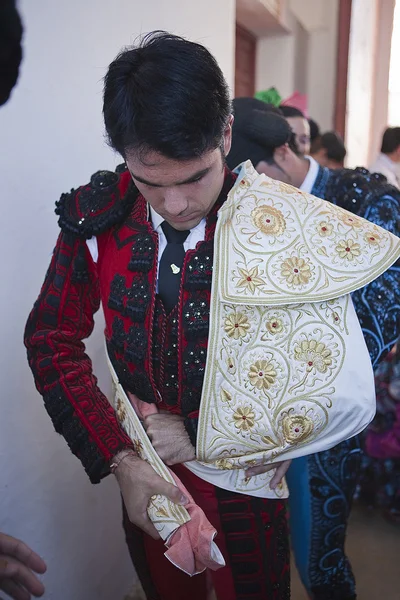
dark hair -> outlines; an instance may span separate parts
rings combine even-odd
[[[320,137],[320,128],[317,122],[309,117],[308,121],[310,126],[310,140],[312,144],[316,139]]]
[[[231,115],[231,104],[228,86],[215,59],[205,47],[169,33],[158,31],[144,36],[138,45],[122,51],[111,64],[105,77],[103,113],[109,144],[123,156],[130,150],[137,151],[143,155],[149,151],[156,151],[171,159],[184,160],[200,156],[205,152],[221,145],[224,131]]]
[[[233,133],[231,150],[227,157],[228,166],[233,169],[246,160],[251,160],[254,166],[263,161],[273,164],[275,150],[288,142],[291,149],[297,154],[294,136],[290,126],[286,120],[280,113],[280,109],[253,98],[238,98],[233,101],[235,120],[233,126]]]
[[[9,98],[12,90],[18,80],[19,69],[22,58],[21,40],[23,31],[21,21],[13,0],[1,0],[0,5],[0,105],[4,105]]]
[[[279,107],[282,113],[285,118],[296,117],[305,118],[304,114],[298,109],[292,106],[280,105]]]
[[[347,153],[343,140],[339,134],[333,131],[323,133],[315,143],[315,147],[313,149],[313,153],[317,152],[321,149],[325,149],[326,151],[327,158],[336,162],[342,164]]]
[[[381,152],[385,154],[389,154],[395,151],[400,145],[400,127],[395,127],[391,128],[387,128],[383,135],[382,142]]]

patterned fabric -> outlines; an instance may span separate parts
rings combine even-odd
[[[377,414],[373,422],[363,436],[365,447],[365,453],[362,464],[362,473],[356,497],[359,502],[382,510],[385,517],[394,522],[400,523],[400,351],[399,342],[396,347],[379,366],[376,372]]]
[[[294,461],[287,475],[290,492],[291,535],[297,565],[304,585],[315,594],[314,598],[345,600],[355,598],[355,583],[350,564],[344,550],[345,534],[352,496],[360,476],[362,455],[359,438],[352,438],[329,451]],[[362,169],[333,171],[320,167],[312,193],[369,220],[399,236],[400,232],[400,191],[386,183],[385,178]],[[374,366],[380,363],[396,341],[400,332],[399,261],[385,273],[364,288],[353,293],[352,298]]]
[[[131,447],[132,443],[120,426],[107,399],[98,388],[89,357],[85,354],[82,340],[90,336],[94,325],[93,316],[100,306],[99,288],[94,269],[89,260],[84,261],[85,277],[82,277],[82,258],[87,251],[85,242],[63,232],[59,237],[43,287],[28,320],[25,332],[25,343],[27,347],[29,363],[34,375],[37,388],[44,398],[45,407],[53,421],[56,431],[64,436],[73,453],[81,460],[92,482],[96,483],[107,473],[109,460],[124,447]]]
[[[312,595],[313,600],[348,600],[355,597],[355,582],[350,563],[344,550],[347,523],[350,512],[352,500],[356,487],[357,479],[354,475],[359,473],[362,455],[358,437],[353,437],[330,450],[293,461],[287,477],[290,493],[290,528],[293,548],[299,573],[304,584]]]
[[[183,413],[193,444],[196,438],[198,411],[205,365],[208,330],[209,297],[211,286],[213,238],[218,210],[237,177],[227,172],[221,195],[207,220],[206,239],[196,250],[187,252],[183,276],[184,280],[180,310],[180,328],[175,314],[168,321],[155,294],[156,261],[158,239],[147,219],[147,205],[132,184],[129,171],[119,169],[119,174],[101,171],[95,174],[89,184],[63,196],[56,209],[62,230],[42,290],[26,325],[25,338],[29,361],[36,383],[57,431],[65,437],[71,449],[81,460],[92,482],[97,483],[107,473],[110,459],[123,448],[132,446],[132,442],[123,431],[107,400],[99,389],[82,341],[92,333],[93,316],[102,301],[106,319],[106,338],[114,367],[126,390],[136,394],[144,401],[155,402],[158,398],[157,384],[166,392],[167,408]],[[98,233],[99,260],[96,266],[91,259],[85,240]],[[153,326],[158,335],[157,352],[166,352],[158,357],[153,344]],[[187,367],[178,373],[177,362],[179,356],[180,364]],[[178,395],[175,381],[179,375]],[[167,361],[169,373],[164,376]]]
[[[172,468],[199,505],[218,532],[215,540],[224,555],[227,566],[209,574],[219,600],[290,600],[290,573],[286,507],[284,501],[260,499],[222,490],[200,479],[191,473],[181,464]],[[207,596],[207,583],[205,573],[191,578],[184,576],[167,561],[163,559],[164,547],[162,543],[145,536],[130,523],[125,512],[124,525],[126,536],[132,559],[148,600],[205,600]]]
[[[373,418],[375,411],[375,393],[371,361],[348,293],[379,277],[400,255],[400,240],[392,234],[341,208],[259,173],[247,162],[242,166],[236,183],[219,213],[216,235],[208,356],[201,405],[196,456],[198,460],[215,464],[225,471],[285,458],[294,458],[329,448],[361,432]],[[255,484],[251,481],[247,486],[247,493],[252,493]],[[357,371],[353,368],[357,355]]]

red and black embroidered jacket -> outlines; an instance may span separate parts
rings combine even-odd
[[[178,307],[167,317],[156,291],[158,237],[148,220],[146,202],[139,194],[127,171],[116,173],[101,171],[93,176],[89,184],[62,196],[57,205],[61,233],[42,289],[28,320],[24,337],[29,361],[39,391],[57,432],[64,436],[72,451],[82,462],[92,482],[97,483],[108,471],[109,460],[122,449],[133,445],[123,431],[111,406],[98,387],[82,341],[93,331],[93,316],[102,302],[106,323],[105,335],[110,358],[124,388],[147,402],[160,402],[164,408],[183,415],[189,435],[195,445],[197,422],[206,358],[213,255],[213,241],[217,214],[236,178],[228,171],[221,194],[207,219],[205,240],[186,253]],[[85,241],[92,236],[98,237],[99,260],[94,264]]]

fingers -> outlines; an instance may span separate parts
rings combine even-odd
[[[286,473],[291,463],[291,461],[283,461],[278,467],[270,483],[270,487],[273,491],[280,484]]]
[[[157,483],[155,494],[160,494],[166,497],[176,504],[180,505],[184,505],[188,503],[188,498],[180,491],[178,487],[174,485],[169,483],[160,477]]]
[[[19,561],[15,560],[11,557],[2,557],[5,561],[5,567],[0,573],[0,582],[2,579],[11,580],[23,586],[29,592],[36,597],[39,597],[43,595],[45,590],[43,585],[32,572],[32,571]]]
[[[31,600],[31,595],[24,589],[12,580],[4,580],[0,582],[0,589],[5,592],[9,596],[15,600]]]
[[[160,539],[160,535],[150,519],[147,515],[146,516],[141,523],[135,523],[138,527],[155,540]]]
[[[42,574],[46,572],[47,567],[43,560],[28,546],[24,542],[2,533],[0,535],[0,553],[8,555],[13,557],[24,564],[31,569],[38,573]]]
[[[245,473],[246,477],[252,477],[261,474],[265,473],[271,470],[276,469],[276,464],[269,464],[267,465],[261,465],[247,469]]]

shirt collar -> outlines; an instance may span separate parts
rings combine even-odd
[[[160,216],[149,204],[148,206],[148,217],[151,221],[154,230],[159,232],[159,231],[164,220],[162,216]]]
[[[319,165],[315,159],[310,156],[304,157],[309,161],[310,165],[306,176],[304,180],[299,189],[304,192],[311,193],[318,175]]]
[[[153,226],[154,231],[160,234],[162,230],[161,226],[165,219],[161,216],[148,204],[148,218],[151,222]],[[197,226],[190,231],[202,230],[202,232],[205,228],[206,220],[204,217]]]

